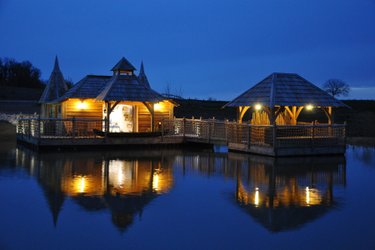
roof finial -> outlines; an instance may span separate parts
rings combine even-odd
[[[144,72],[144,68],[143,61],[142,59],[140,69],[140,73],[138,74],[146,74]]]
[[[145,87],[150,88],[150,85],[144,70],[144,66],[143,61],[141,62],[140,71],[138,77],[139,80],[141,84],[143,84]]]
[[[54,67],[53,71],[60,71],[58,59],[57,55],[56,54],[55,59]]]

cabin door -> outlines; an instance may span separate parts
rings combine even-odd
[[[110,115],[110,132],[133,132],[134,130],[134,107],[130,105],[120,104],[118,104],[113,110]]]

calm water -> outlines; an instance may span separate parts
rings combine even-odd
[[[0,249],[220,249],[375,249],[375,148],[349,147],[345,157],[316,157],[275,159],[264,157],[222,152],[169,150],[157,151],[88,152],[74,153],[61,152],[37,154],[25,149],[14,149],[0,154]]]

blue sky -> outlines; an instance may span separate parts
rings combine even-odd
[[[76,82],[88,74],[111,75],[110,68],[124,55],[137,69],[144,60],[146,72],[153,88],[163,93],[168,83],[174,93],[182,93],[184,97],[201,98],[212,98],[226,100],[232,99],[273,72],[290,72],[297,73],[319,86],[330,78],[339,78],[349,83],[353,89],[349,98],[362,99],[375,99],[375,0],[256,0],[252,1],[238,0],[217,1],[209,0],[141,0],[133,1],[105,0],[66,0],[62,1],[46,0],[0,0],[0,57],[9,57],[18,60],[28,60],[41,69],[43,78],[47,80],[53,66],[54,56],[58,55],[64,76]]]

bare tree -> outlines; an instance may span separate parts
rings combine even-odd
[[[324,83],[323,88],[325,91],[334,97],[343,96],[348,96],[348,95],[350,91],[350,86],[345,82],[341,80],[337,79],[329,79]]]

